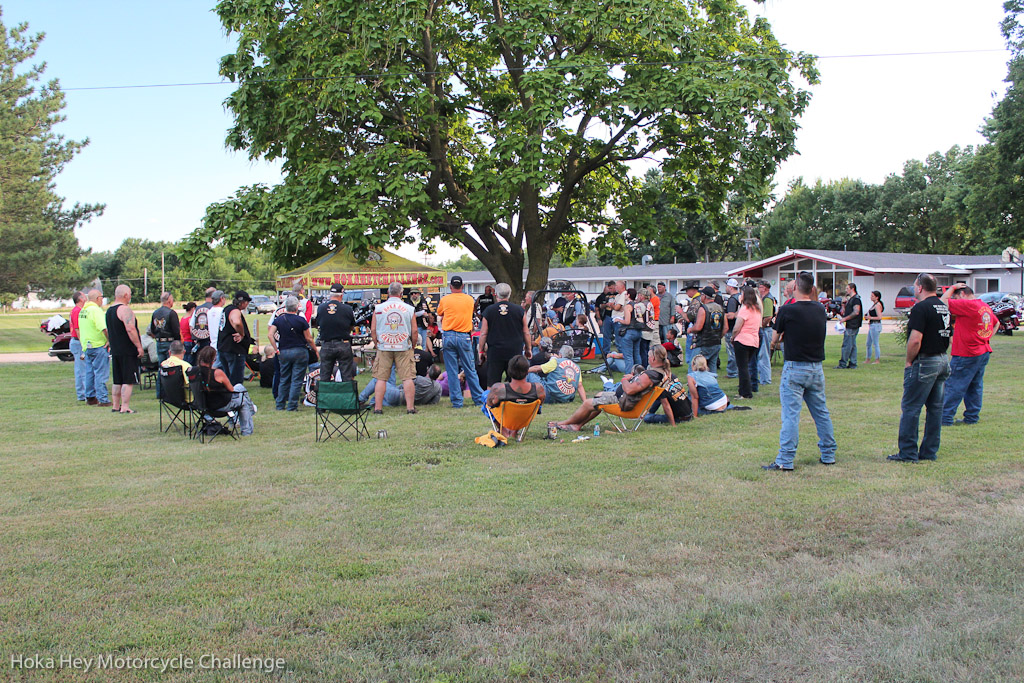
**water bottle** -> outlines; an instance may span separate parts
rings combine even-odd
[[[593,433],[594,437],[599,437],[600,435],[600,425],[599,423],[595,423],[595,425]]]

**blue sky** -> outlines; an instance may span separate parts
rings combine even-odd
[[[280,177],[276,166],[250,162],[244,153],[227,152],[223,141],[231,120],[222,105],[232,85],[105,90],[73,90],[86,87],[219,81],[218,63],[233,47],[212,10],[213,1],[0,0],[5,26],[28,21],[32,30],[47,33],[38,57],[48,63],[47,78],[58,78],[67,91],[67,121],[60,129],[69,138],[91,138],[91,144],[58,178],[58,191],[71,202],[106,202],[106,214],[77,231],[82,246],[100,250],[115,249],[125,237],[178,240],[198,225],[207,205],[227,198],[241,185],[274,182]],[[958,145],[980,144],[979,128],[1005,86],[1007,52],[822,59],[822,84],[816,87],[797,142],[801,153],[784,164],[777,177],[780,194],[793,177],[833,179],[852,177],[875,183],[900,170],[904,161]],[[1004,46],[997,26],[1002,17],[1001,0],[864,0],[854,3],[831,0],[770,0],[754,11],[769,18],[779,38],[791,48],[826,56],[997,49]],[[414,246],[399,250],[408,257],[418,258]],[[454,256],[453,250],[443,249],[440,257]]]

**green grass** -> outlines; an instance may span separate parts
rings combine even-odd
[[[39,326],[41,322],[51,317],[56,313],[61,315],[68,320],[70,316],[68,311],[34,311],[23,313],[10,313],[0,315],[0,353],[15,353],[44,352],[48,351],[51,345],[51,338],[47,334],[40,331]],[[136,314],[140,331],[144,333],[149,324],[152,312],[148,310],[143,311],[136,308]]]
[[[776,383],[752,403],[755,410],[705,418],[676,428],[646,426],[635,436],[610,434],[580,444],[542,440],[544,420],[567,416],[570,407],[547,407],[522,444],[490,451],[471,442],[487,428],[478,410],[426,407],[414,418],[395,408],[369,425],[389,431],[387,441],[313,444],[311,412],[276,413],[268,391],[256,389],[256,436],[204,446],[156,432],[157,407],[151,391],[137,394],[135,417],[74,404],[70,364],[0,366],[1,493],[0,497],[0,673],[15,680],[189,680],[193,675],[131,672],[13,672],[10,653],[159,656],[213,653],[286,657],[285,680],[450,681],[879,681],[1020,680],[1023,675],[1024,475],[1020,454],[1022,340],[999,338],[988,371],[982,424],[944,430],[939,462],[907,466],[882,461],[895,447],[902,377],[896,344],[883,335],[884,365],[825,373],[839,447],[837,466],[818,466],[813,426],[805,416],[795,474],[764,473],[757,467],[775,457],[779,423]],[[250,680],[251,675],[208,672],[194,678]],[[840,337],[829,338],[830,366],[838,357]]]

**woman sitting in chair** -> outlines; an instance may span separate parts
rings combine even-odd
[[[568,420],[556,423],[558,428],[565,431],[579,431],[583,425],[598,416],[601,411],[595,406],[617,403],[622,411],[629,411],[638,405],[654,388],[659,386],[671,376],[667,362],[667,352],[663,346],[658,345],[651,348],[648,354],[649,368],[641,373],[625,375],[617,388],[613,391],[603,391],[586,400]]]
[[[512,381],[505,383],[498,383],[492,386],[486,394],[486,404],[490,407],[497,407],[500,403],[508,401],[521,404],[531,403],[537,400],[544,401],[546,394],[544,387],[540,383],[526,381],[530,365],[530,361],[520,354],[510,359],[507,365],[507,371]]]
[[[220,368],[212,368],[217,356],[217,350],[210,345],[200,350],[197,359],[199,373],[203,386],[208,387],[207,398],[207,408],[212,411],[237,411],[241,435],[246,436],[252,435],[254,429],[253,424],[253,416],[255,408],[247,391],[241,383],[232,386],[226,374]]]

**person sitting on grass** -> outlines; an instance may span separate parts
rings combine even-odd
[[[438,380],[442,373],[439,365],[431,364],[424,375],[416,375],[413,380],[414,400],[414,405],[429,405],[438,403],[442,395],[442,387]],[[396,385],[394,373],[386,382],[383,404],[386,407],[398,407],[406,404],[405,395],[405,387]],[[359,395],[360,402],[364,403],[374,396],[377,380],[372,377]]]
[[[597,406],[617,403],[622,411],[627,412],[633,409],[649,393],[656,387],[664,384],[671,377],[667,362],[667,352],[662,345],[656,345],[648,352],[648,369],[641,372],[626,374],[615,389],[600,392],[590,399],[585,400],[579,409],[567,420],[555,423],[559,429],[566,431],[579,431],[581,427],[601,413]]]
[[[716,374],[708,371],[707,359],[702,355],[698,354],[691,360],[691,372],[687,375],[688,392],[691,402],[692,415],[696,416],[722,412],[729,408],[729,401],[726,395],[719,385]]]
[[[578,393],[582,401],[586,399],[586,394],[581,382],[581,372],[579,366],[573,361],[574,355],[573,348],[569,345],[564,345],[560,348],[558,356],[552,357],[545,363],[541,365],[534,364],[529,368],[528,381],[541,383],[546,392],[545,403],[567,403],[572,402]]]
[[[507,366],[507,372],[512,381],[505,383],[495,383],[485,394],[485,400],[488,407],[494,408],[505,402],[509,401],[520,404],[527,404],[539,399],[543,402],[546,396],[546,392],[542,384],[535,382],[530,382],[527,378],[531,362],[523,355],[519,354],[510,359]]]
[[[673,375],[659,401],[653,404],[648,412],[644,417],[644,422],[651,424],[662,424],[666,423],[673,427],[682,422],[693,419],[692,404],[686,392],[686,386]],[[663,409],[663,413],[659,413],[659,407]]]
[[[245,387],[240,383],[232,385],[223,369],[213,367],[217,357],[217,350],[210,345],[200,350],[197,358],[199,374],[203,383],[209,390],[206,397],[207,409],[211,411],[235,411],[236,413],[242,436],[251,436],[254,430],[253,419],[256,409]]]

